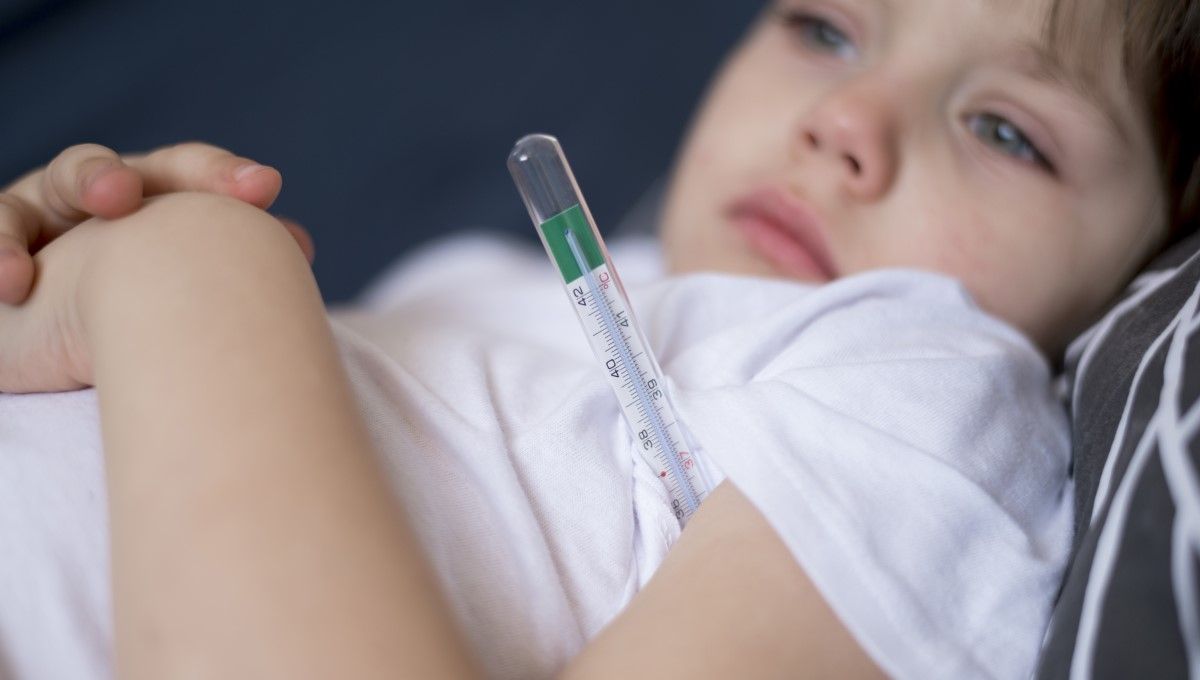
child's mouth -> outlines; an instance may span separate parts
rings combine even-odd
[[[727,213],[732,224],[753,251],[781,273],[789,277],[808,281],[817,280],[822,282],[832,280],[837,274],[826,244],[826,239],[815,215],[798,200],[777,189],[763,189],[741,197],[732,203]]]

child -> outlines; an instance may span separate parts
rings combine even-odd
[[[336,315],[340,362],[314,286],[285,229],[255,207],[195,190],[223,193],[264,208],[278,188],[278,176],[201,146],[170,149],[97,173],[96,149],[74,149],[8,195],[10,234],[66,227],[90,213],[123,218],[81,222],[40,250],[30,299],[0,318],[0,389],[31,392],[96,384],[108,484],[117,665],[128,675],[510,677],[740,676],[1027,677],[1071,541],[1066,431],[1042,354],[1054,357],[1152,253],[1194,216],[1194,147],[1148,75],[1171,63],[1196,64],[1195,52],[1169,55],[1142,30],[1195,36],[1195,4],[1147,3],[1128,16],[1111,7],[1083,46],[1063,41],[1086,17],[1040,2],[780,2],[770,7],[718,76],[677,164],[661,228],[668,277],[655,271],[655,246],[635,243],[614,254],[707,465],[720,483],[681,533],[652,470],[640,460],[581,338],[543,257],[475,241],[428,254],[393,277],[370,309]],[[74,500],[51,507],[31,490],[53,486],[71,500],[101,493],[97,459],[44,456],[45,468],[82,462],[89,468],[0,475],[17,518],[0,535],[19,547],[0,572],[10,602],[0,621],[8,661],[22,674],[97,674],[109,660],[105,587],[95,576],[105,529]],[[40,412],[92,414],[92,391],[59,397],[10,397],[1,403],[15,453],[89,448],[20,427]],[[88,574],[63,608],[36,614],[53,596],[15,592],[14,582],[53,591],[55,580],[36,576],[47,565]],[[80,536],[37,554],[46,536],[27,527],[47,509],[63,512]],[[73,646],[58,657],[34,646],[40,634]],[[8,269],[14,299],[25,291]],[[138,207],[140,194],[167,194]]]

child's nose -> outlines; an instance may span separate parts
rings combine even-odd
[[[829,94],[814,107],[802,121],[794,144],[797,158],[811,157],[821,169],[837,173],[838,184],[859,200],[875,200],[885,195],[893,180],[898,166],[895,112],[885,93],[854,85],[845,85]]]

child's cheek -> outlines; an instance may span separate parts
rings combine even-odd
[[[706,146],[701,146],[697,151],[693,159],[693,162],[696,169],[707,175],[713,171],[720,168],[719,158],[721,157],[717,151]]]
[[[990,279],[994,268],[993,255],[999,256],[993,227],[984,214],[968,205],[956,204],[939,206],[925,211],[924,222],[926,233],[908,241],[911,246],[928,251],[912,253],[917,262],[923,261],[930,262],[935,270],[962,279],[969,285]],[[926,206],[934,206],[938,204],[931,202]]]

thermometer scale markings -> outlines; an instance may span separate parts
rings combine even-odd
[[[624,309],[614,313],[611,307],[616,301],[605,296],[603,290],[611,286],[606,264],[593,268],[589,267],[576,234],[569,227],[564,229],[563,236],[587,286],[587,292],[580,297],[585,307],[589,296],[592,301],[590,316],[598,317],[603,326],[591,336],[605,334],[607,341],[606,349],[610,352],[615,349],[621,364],[620,368],[606,363],[610,377],[618,377],[622,367],[626,373],[626,379],[620,386],[632,388],[635,399],[622,406],[627,409],[635,404],[640,417],[636,422],[639,426],[648,423],[654,434],[642,440],[657,448],[661,458],[670,468],[671,477],[668,486],[672,492],[681,494],[686,505],[685,514],[690,515],[698,508],[699,502],[690,484],[678,482],[685,477],[683,467],[680,463],[677,448],[667,433],[667,428],[675,424],[674,420],[668,425],[663,423],[660,411],[653,401],[644,381],[647,371],[637,364],[629,346],[631,337],[621,333],[617,323],[628,326],[628,315]],[[602,282],[596,278],[596,270],[601,270]],[[643,356],[645,351],[639,351],[636,356]],[[664,470],[659,477],[667,477]],[[636,374],[639,379],[632,378]]]
[[[672,510],[683,527],[712,487],[701,462],[696,460],[683,423],[675,415],[668,386],[638,324],[619,278],[556,139],[545,135],[528,135],[516,143],[507,163],[546,251],[562,278],[569,298],[596,358],[600,361],[634,440],[640,444],[642,458],[656,471],[671,500]]]

